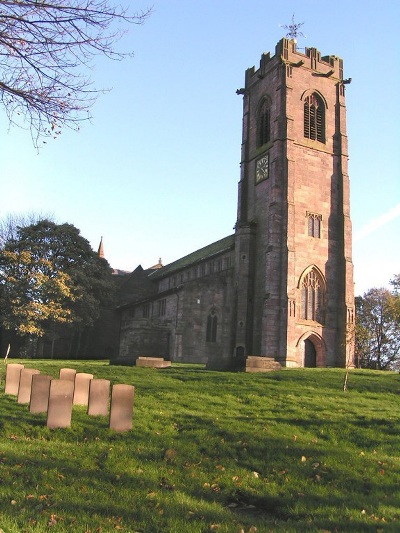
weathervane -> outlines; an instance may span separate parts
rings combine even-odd
[[[297,41],[297,37],[301,37],[306,38],[306,37],[300,30],[301,26],[303,26],[304,22],[299,23],[295,23],[294,18],[294,13],[292,16],[292,23],[289,25],[284,25],[280,26],[282,27],[286,30],[288,30],[286,37],[287,37],[296,41]]]

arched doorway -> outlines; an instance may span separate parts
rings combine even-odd
[[[316,363],[317,355],[315,346],[312,341],[308,338],[304,341],[304,367],[310,368],[314,368],[316,367]]]

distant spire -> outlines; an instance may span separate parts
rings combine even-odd
[[[101,239],[98,250],[98,255],[100,258],[104,258],[104,250],[103,241],[103,237],[101,237]]]

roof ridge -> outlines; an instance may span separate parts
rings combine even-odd
[[[158,278],[180,269],[186,268],[192,264],[206,259],[223,252],[234,245],[234,240],[235,234],[232,234],[188,254],[185,256],[175,261],[168,264],[157,270],[152,271],[149,275],[150,279]]]

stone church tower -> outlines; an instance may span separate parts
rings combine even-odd
[[[235,334],[234,358],[252,355],[271,357],[285,366],[344,366],[353,362],[354,289],[353,284],[352,245],[349,198],[348,155],[346,128],[345,86],[350,80],[343,80],[343,61],[333,55],[322,57],[316,48],[306,48],[304,52],[297,51],[295,41],[283,38],[277,45],[275,55],[262,54],[259,69],[251,68],[246,71],[245,86],[236,92],[243,95],[243,134],[237,222],[235,235],[234,312]]]
[[[274,56],[263,54],[259,68],[247,69],[244,88],[238,90],[244,99],[242,151],[237,218],[235,233],[160,268],[144,269],[140,266],[121,282],[118,312],[120,326],[119,347],[112,362],[132,365],[139,356],[164,357],[175,362],[200,363],[215,369],[232,368],[256,371],[266,367],[287,366],[344,366],[353,362],[354,336],[354,303],[349,206],[349,190],[345,98],[342,60],[335,56],[322,57],[315,48],[298,51],[294,40],[283,39],[277,44]]]

